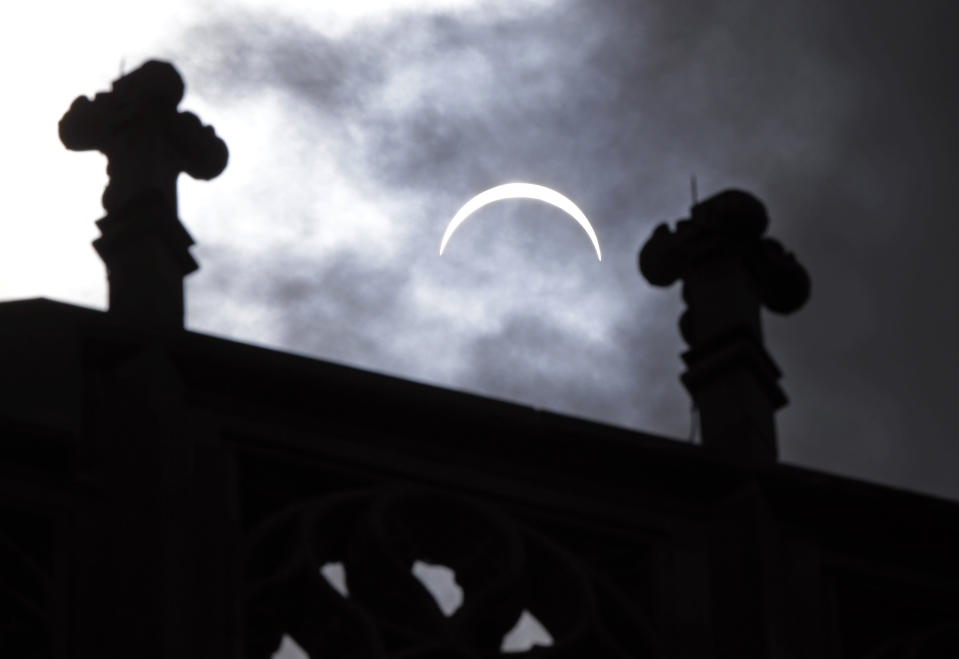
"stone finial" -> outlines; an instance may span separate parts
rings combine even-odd
[[[176,184],[180,171],[198,179],[212,179],[224,170],[228,157],[227,147],[210,126],[204,126],[194,114],[176,110],[184,91],[184,82],[174,67],[166,62],[152,60],[113,82],[111,91],[97,93],[93,99],[77,97],[59,123],[60,140],[70,150],[97,150],[107,155],[109,180],[101,200],[108,215],[97,222],[103,235],[93,244],[106,264],[110,283],[110,310],[142,323],[167,326],[183,324],[182,278],[199,267],[187,251],[193,241],[178,219]]]
[[[184,92],[184,82],[170,63],[152,60],[112,83],[112,91],[97,93],[93,100],[83,96],[77,97],[59,123],[60,139],[69,150],[98,150],[107,156],[109,181],[102,199],[104,209],[109,213],[117,212],[133,199],[146,193],[158,193],[172,209],[176,211],[176,180],[179,172],[186,172],[195,178],[207,180],[218,176],[226,166],[228,155],[226,146],[210,126],[203,126],[194,113],[176,111]]]
[[[742,457],[771,459],[776,457],[774,411],[788,402],[777,382],[781,373],[764,348],[760,317],[760,306],[782,314],[800,309],[810,295],[810,281],[804,268],[776,240],[763,236],[769,224],[764,205],[749,193],[729,189],[693,206],[690,218],[677,221],[675,231],[660,223],[639,253],[639,268],[644,277],[655,286],[668,286],[680,279],[683,283],[682,296],[688,307],[680,320],[680,332],[690,348],[682,357],[689,367],[681,378],[698,406],[704,446]]]

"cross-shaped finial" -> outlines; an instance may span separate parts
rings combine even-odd
[[[183,327],[183,277],[199,267],[187,251],[193,241],[178,219],[176,180],[181,171],[200,179],[211,179],[223,172],[229,155],[226,146],[210,126],[204,126],[194,114],[176,110],[185,90],[182,78],[170,63],[152,60],[114,82],[111,91],[96,94],[93,99],[78,96],[59,123],[60,139],[71,150],[97,150],[107,155],[109,180],[101,200],[108,215],[97,222],[104,235],[93,243],[107,267],[110,284],[110,311],[140,324],[168,327]]]
[[[59,123],[60,139],[69,150],[99,150],[107,156],[109,181],[101,200],[107,213],[114,213],[139,196],[158,193],[169,208],[176,212],[176,178],[181,171],[200,179],[213,179],[226,167],[228,156],[227,147],[210,126],[204,126],[194,114],[176,110],[184,92],[184,83],[176,69],[167,62],[152,60],[114,82],[111,91],[98,93],[92,100],[82,96],[76,99]]]
[[[681,333],[692,348],[735,325],[747,328],[760,342],[759,304],[777,313],[789,313],[801,307],[808,298],[810,290],[808,275],[792,254],[787,253],[779,242],[763,235],[769,224],[764,205],[751,194],[737,190],[727,190],[693,206],[691,218],[678,221],[674,232],[665,224],[660,224],[641,250],[639,262],[641,272],[651,284],[667,287],[680,278],[684,281],[683,296],[689,307],[681,322]]]
[[[700,410],[704,445],[720,446],[724,451],[755,457],[776,456],[773,411],[787,402],[777,383],[779,372],[763,345],[760,317],[760,306],[782,314],[798,310],[810,296],[810,280],[803,266],[775,240],[763,236],[769,223],[764,205],[749,193],[729,189],[693,206],[690,218],[677,221],[675,231],[660,223],[639,253],[639,270],[653,285],[668,286],[680,279],[683,283],[683,298],[688,307],[680,320],[680,331],[690,348],[683,356],[689,367],[682,379]]]

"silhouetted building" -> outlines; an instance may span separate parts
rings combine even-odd
[[[697,446],[202,335],[182,329],[182,277],[196,267],[186,250],[191,242],[176,213],[175,182],[179,170],[209,179],[227,162],[223,143],[193,115],[176,111],[183,85],[170,65],[151,63],[115,83],[113,93],[76,101],[60,126],[70,148],[98,148],[110,158],[111,176],[97,248],[109,268],[111,310],[101,312],[41,299],[0,303],[0,448],[0,657],[266,658],[289,636],[312,657],[435,659],[497,656],[520,618],[536,619],[552,641],[529,652],[539,657],[918,658],[959,656],[959,504],[776,463],[773,411],[785,403],[776,368],[761,341],[759,305],[784,313],[800,307],[810,292],[805,270],[774,241],[762,236],[767,222],[764,207],[747,193],[728,191],[694,206],[691,219],[656,230],[641,255],[641,271],[656,285],[682,280],[688,308],[681,325],[689,346],[683,380],[701,411],[703,443]],[[458,609],[445,611],[410,570],[416,561],[450,567],[463,593]]]

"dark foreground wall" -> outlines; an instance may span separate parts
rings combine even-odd
[[[781,465],[737,462],[706,455],[699,447],[178,330],[150,334],[123,326],[106,314],[40,299],[0,305],[0,657],[269,657],[286,633],[314,657],[491,657],[524,610],[543,624],[554,644],[529,653],[544,657],[958,657],[959,647],[959,504]],[[409,570],[416,559],[451,567],[464,594],[462,606],[448,618]],[[346,598],[320,572],[331,564],[346,574]]]

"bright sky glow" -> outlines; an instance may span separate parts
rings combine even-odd
[[[363,0],[347,3],[316,3],[309,0],[224,0],[213,3],[176,0],[147,6],[110,0],[91,0],[82,4],[40,1],[21,5],[0,28],[0,66],[7,88],[18,97],[6,104],[0,134],[5,148],[0,167],[8,219],[0,246],[0,300],[43,296],[100,308],[107,306],[104,266],[89,244],[100,235],[93,222],[103,214],[99,199],[106,184],[105,160],[99,152],[69,153],[57,137],[57,123],[75,97],[105,90],[124,70],[129,72],[150,58],[171,59],[185,76],[187,92],[180,109],[195,112],[225,139],[231,152],[227,171],[211,184],[180,176],[179,187],[181,215],[200,247],[198,253],[205,270],[189,282],[206,276],[214,261],[201,251],[213,245],[256,245],[277,251],[293,244],[306,250],[361,249],[382,259],[398,242],[392,222],[398,213],[357,182],[363,180],[344,171],[342,159],[322,151],[320,139],[302,140],[306,119],[292,113],[287,99],[268,89],[236,103],[211,102],[195,71],[207,55],[185,53],[181,39],[190,27],[216,21],[220,17],[261,10],[292,18],[331,38],[340,38],[357,28],[383,23],[410,12],[463,12],[483,8],[481,15],[500,17],[549,5],[552,0]],[[274,218],[295,216],[294,207],[324,221],[314,240],[285,239],[300,230]],[[322,196],[312,186],[289,184],[302,171],[306,180],[323,180]],[[276,342],[277,337],[244,335],[243,339]]]
[[[468,201],[454,216],[447,227],[440,245],[439,254],[442,255],[449,240],[458,227],[475,212],[485,206],[498,201],[510,199],[532,199],[552,205],[562,210],[572,217],[585,231],[595,250],[598,260],[602,260],[601,250],[597,236],[589,220],[580,208],[567,197],[550,188],[536,184],[515,182],[500,185],[480,193]]]
[[[310,659],[309,655],[297,644],[295,640],[285,633],[281,640],[280,646],[272,656],[272,659]]]
[[[523,610],[515,626],[504,637],[500,650],[504,653],[514,653],[527,652],[535,646],[549,647],[553,645],[552,637],[539,621],[527,610]]]
[[[432,564],[418,560],[412,564],[411,572],[433,596],[443,614],[449,618],[463,603],[463,593],[462,589],[455,580],[455,572],[447,566]]]
[[[344,564],[341,562],[332,562],[324,564],[320,568],[320,573],[328,583],[344,597],[349,597],[349,593],[347,584]]]

